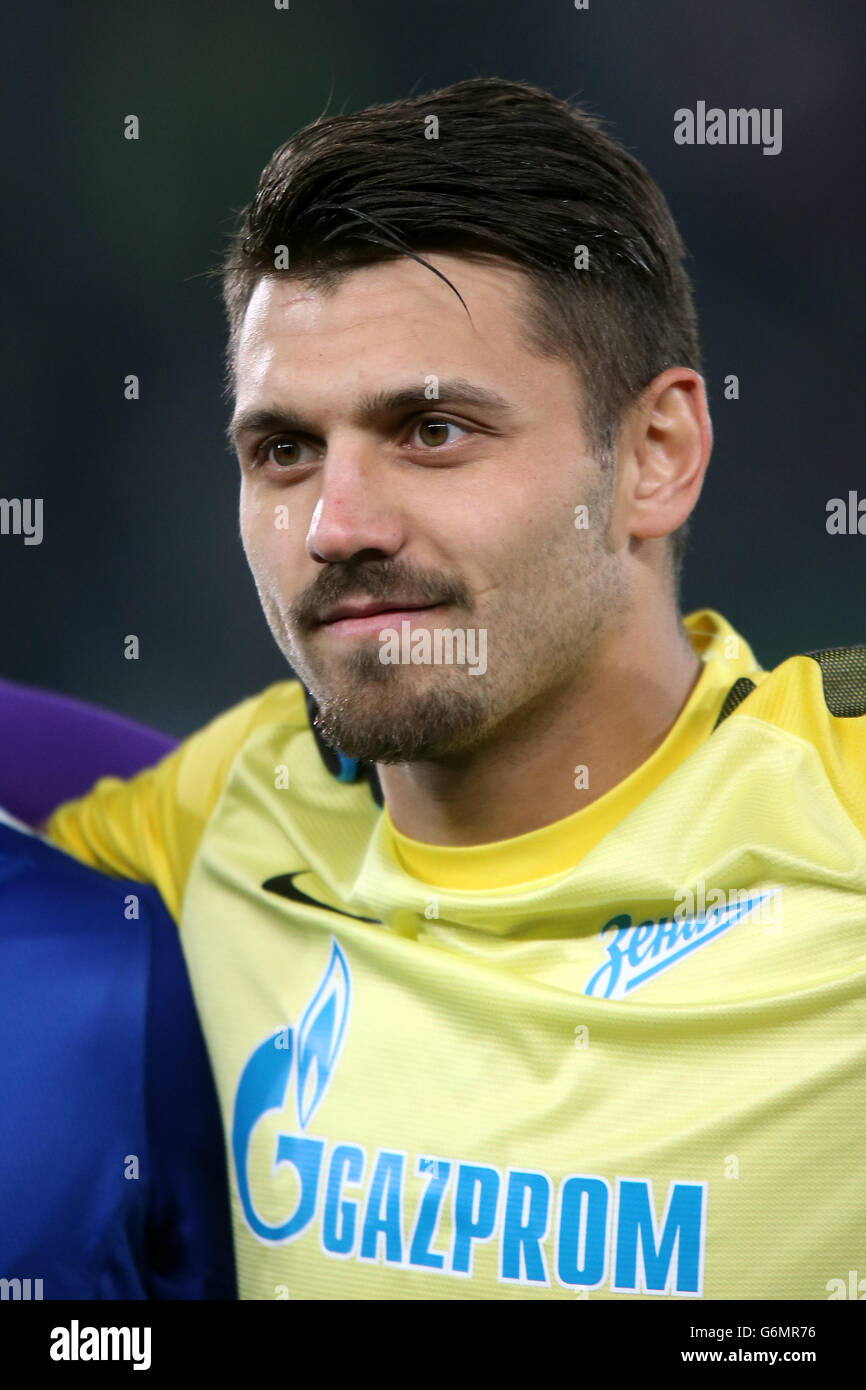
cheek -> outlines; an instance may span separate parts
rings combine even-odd
[[[277,557],[277,534],[272,510],[263,507],[257,498],[242,489],[239,514],[241,538],[248,564],[258,584],[271,588]],[[282,535],[285,545],[285,531]]]
[[[250,561],[251,548],[254,542],[255,520],[255,514],[254,505],[250,491],[245,480],[242,479],[239,496],[239,522],[241,539],[248,559]]]
[[[248,557],[252,561],[252,557],[266,555],[273,549],[275,538],[280,534],[285,541],[286,531],[277,532],[277,505],[268,501],[261,490],[243,483],[240,492],[239,514],[241,538]]]
[[[260,500],[253,491],[245,493],[242,487],[239,514],[241,539],[248,564],[262,599],[268,598],[281,606],[293,599],[302,586],[305,554],[302,534],[298,534],[291,504],[288,509],[279,499]]]
[[[552,556],[573,543],[573,510],[571,504],[540,490],[533,493],[524,489],[506,486],[467,509],[464,514],[472,518],[471,530],[464,528],[461,534],[462,543],[455,552],[461,559],[469,558],[474,576],[482,574],[487,582],[495,581],[504,592],[521,588],[521,576],[538,569],[549,572]]]

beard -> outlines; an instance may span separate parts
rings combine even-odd
[[[318,706],[315,723],[327,743],[347,756],[370,763],[398,763],[441,759],[464,751],[480,740],[494,717],[490,693],[482,677],[471,677],[465,667],[381,663],[378,644],[361,645],[341,656],[339,689],[331,671],[329,679],[314,656],[289,638],[286,656]]]
[[[482,737],[489,715],[484,695],[463,680],[443,680],[442,668],[437,669],[431,682],[429,671],[410,666],[382,666],[376,653],[361,652],[357,657],[370,657],[379,668],[371,680],[355,680],[352,695],[323,695],[318,704],[317,724],[326,742],[347,755],[371,763],[400,763],[436,759],[463,751]],[[386,672],[384,681],[378,672]]]

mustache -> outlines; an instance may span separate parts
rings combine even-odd
[[[312,631],[319,623],[326,612],[344,600],[367,598],[387,602],[393,598],[416,604],[449,604],[469,609],[471,605],[471,595],[463,581],[437,574],[423,572],[412,567],[385,560],[376,562],[368,561],[328,566],[291,604],[289,610],[290,619],[299,631]]]

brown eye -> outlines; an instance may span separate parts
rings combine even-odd
[[[264,447],[262,453],[263,462],[273,463],[279,470],[308,461],[302,454],[302,449],[311,447],[292,437],[285,437],[271,442]]]
[[[435,448],[454,441],[448,438],[447,431],[452,430],[462,430],[461,426],[449,421],[431,419],[420,422],[416,428],[421,443],[429,447]]]

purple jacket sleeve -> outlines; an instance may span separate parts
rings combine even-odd
[[[62,801],[84,794],[100,776],[113,775],[126,778],[158,760],[177,745],[177,741],[136,722],[75,699],[10,682],[0,681],[0,805],[26,824],[37,825]]]

